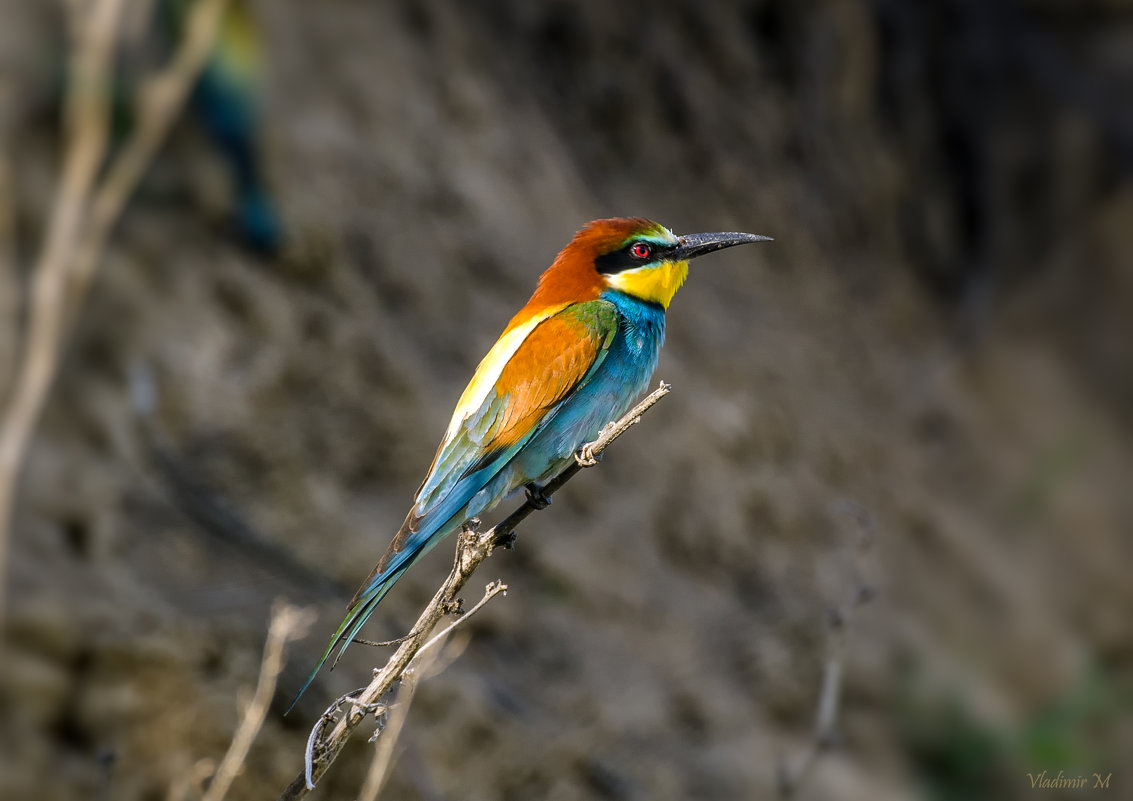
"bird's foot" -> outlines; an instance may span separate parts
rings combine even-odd
[[[573,456],[580,467],[591,467],[595,466],[601,461],[604,454],[603,452],[594,453],[590,444],[586,444]]]
[[[547,508],[552,502],[552,498],[544,493],[544,488],[534,483],[530,483],[526,485],[526,493],[527,501],[537,510],[541,510]]]

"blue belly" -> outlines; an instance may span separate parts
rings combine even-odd
[[[617,306],[619,318],[619,331],[602,364],[555,412],[519,454],[471,500],[464,513],[465,517],[475,516],[518,488],[532,482],[544,483],[565,468],[582,445],[594,439],[605,425],[621,417],[647,388],[658,361],[659,352],[664,339],[665,315],[662,306],[643,302],[617,291],[606,291],[601,297]]]

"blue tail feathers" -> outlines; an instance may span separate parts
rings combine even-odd
[[[373,577],[359,593],[314,669],[301,687],[284,714],[289,713],[312,682],[334,650],[338,649],[335,662],[342,656],[367,620],[387,593],[404,573],[439,542],[452,526],[444,525],[420,531],[410,538],[402,550],[391,555],[389,562],[382,571]],[[451,518],[445,523],[452,524]]]
[[[492,506],[510,490],[509,477],[503,471],[538,427],[517,443],[497,455],[489,465],[464,473],[442,498],[418,518],[412,511],[373,575],[363,585],[315,668],[300,689],[287,711],[294,707],[334,650],[339,649],[335,661],[340,658],[384,596],[407,570],[461,523],[481,510]]]
[[[348,614],[332,637],[330,642],[313,670],[304,682],[284,713],[285,715],[290,712],[313,681],[333,651],[338,648],[335,663],[340,658],[374,610],[387,593],[415,559],[413,558],[384,572],[358,600],[351,608]],[[414,556],[423,556],[423,551]]]

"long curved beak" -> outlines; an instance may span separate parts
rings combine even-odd
[[[678,237],[678,246],[668,254],[667,259],[674,261],[685,261],[705,254],[739,245],[765,241],[774,241],[770,237],[754,234],[734,232],[721,232],[717,233],[703,233],[691,234]]]

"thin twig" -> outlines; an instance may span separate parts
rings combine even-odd
[[[166,796],[166,801],[185,801],[190,798],[199,799],[203,794],[203,787],[205,783],[216,771],[215,760],[205,758],[197,761],[185,771],[172,783]]]
[[[67,93],[64,102],[66,141],[60,184],[41,252],[32,274],[29,321],[21,359],[0,430],[0,622],[4,621],[5,583],[9,534],[19,474],[42,407],[55,374],[63,340],[68,272],[75,243],[81,235],[86,210],[107,146],[112,55],[124,0],[100,0],[88,10],[73,7],[72,29],[76,38],[70,63]]]
[[[321,743],[323,733],[328,725],[337,723],[339,710],[348,702],[353,702],[366,688],[360,687],[338,697],[323,713],[312,728],[307,740],[304,757],[304,764],[308,773],[315,758],[314,754],[316,749]],[[379,718],[387,711],[383,704],[371,704],[367,711]]]
[[[371,647],[389,647],[402,644],[413,636],[415,632],[410,633],[390,640],[377,641],[356,637],[350,642]]]
[[[457,643],[455,653],[450,656],[451,646],[422,658],[429,646],[444,640],[457,625],[461,624],[497,594],[506,593],[506,586],[497,580],[486,587],[485,595],[470,611],[451,624],[424,645],[405,670],[400,680],[396,700],[383,727],[376,731],[372,739],[376,740],[374,756],[358,797],[358,801],[375,801],[389,776],[395,748],[403,730],[416,691],[421,682],[442,671],[458,657],[467,643]]]
[[[16,255],[17,251],[14,189],[11,168],[11,145],[5,132],[0,132],[0,403],[4,402],[9,394],[19,340],[20,300],[20,283],[17,271]]]
[[[600,433],[597,439],[581,447],[574,462],[542,488],[542,494],[546,497],[550,497],[583,468],[596,466],[607,446],[640,420],[644,413],[671,391],[671,386],[662,381],[654,391],[648,395],[615,423],[607,425]],[[496,539],[494,544],[508,547],[513,537],[514,528],[533,512],[544,507],[528,500],[492,529],[495,534]]]
[[[315,619],[314,610],[277,604],[272,615],[257,685],[253,697],[245,710],[229,748],[216,771],[202,801],[222,801],[244,762],[251,745],[262,726],[273,697],[278,677],[283,667],[286,646],[289,642],[303,637]]]
[[[435,642],[436,638],[428,639],[431,631],[448,610],[458,606],[456,594],[477,566],[489,556],[494,546],[494,529],[482,534],[477,529],[479,521],[474,518],[464,524],[459,535],[454,565],[446,581],[434,596],[401,646],[382,669],[375,669],[375,679],[362,691],[339,699],[324,715],[313,731],[306,750],[303,773],[287,789],[295,788],[302,778],[302,796],[314,788],[316,782],[329,766],[351,733],[365,716],[406,672],[427,644]],[[332,717],[345,700],[351,703],[352,711],[340,719],[335,719],[335,727],[325,741],[320,743],[314,731],[324,728],[328,714]],[[485,598],[474,607],[473,611],[483,606],[486,600],[507,588],[500,581],[486,588]],[[463,615],[456,623],[464,621]]]
[[[468,642],[450,644],[443,651],[435,653],[429,650],[435,645],[444,642],[457,627],[464,624],[493,598],[501,594],[506,595],[507,587],[502,581],[497,580],[486,585],[483,597],[469,610],[461,615],[423,645],[402,674],[399,684],[396,701],[385,724],[374,736],[377,741],[374,757],[359,795],[358,801],[375,801],[389,775],[394,749],[407,719],[410,706],[420,682],[442,671],[462,653]],[[304,770],[310,770],[309,763]]]
[[[389,710],[383,703],[363,704],[357,699],[366,688],[360,688],[341,696],[326,710],[312,729],[308,738],[304,761],[304,773],[307,786],[312,789],[314,785],[313,773],[316,749],[327,725],[338,722],[338,711],[347,706],[380,716]],[[425,673],[425,667],[417,664],[423,654],[435,644],[443,641],[454,629],[463,624],[497,595],[506,594],[507,586],[500,579],[486,585],[484,596],[468,612],[461,612],[458,618],[419,648],[403,672],[401,680],[403,686],[408,675],[416,670],[419,677]],[[397,702],[406,708],[415,690],[411,690],[408,696],[399,690]],[[414,631],[396,642],[403,642],[415,636]],[[396,731],[387,741],[396,740]],[[460,554],[458,549],[457,561],[459,565]],[[427,664],[432,665],[434,660],[430,659]],[[376,770],[372,766],[371,775]],[[368,781],[367,786],[374,786]]]
[[[421,677],[418,668],[408,667],[403,673],[400,679],[397,701],[393,706],[384,727],[374,734],[376,738],[374,756],[359,794],[358,801],[375,801],[388,776],[394,749],[408,715],[409,708],[411,704]],[[422,665],[421,670],[428,666]]]
[[[875,533],[874,521],[868,510],[855,503],[847,501],[839,504],[841,512],[848,512],[856,526],[857,542],[853,544],[854,566],[853,586],[849,596],[839,605],[830,609],[827,616],[827,655],[824,663],[822,681],[812,734],[803,752],[792,766],[786,759],[780,759],[778,767],[778,790],[780,798],[786,799],[794,796],[810,773],[821,755],[834,746],[837,741],[837,721],[844,671],[844,664],[849,645],[853,616],[859,607],[873,599],[875,593],[873,587],[860,579],[860,562],[872,547]]]
[[[341,752],[353,732],[365,718],[365,705],[378,702],[401,676],[428,640],[430,633],[439,621],[454,604],[461,589],[479,565],[488,558],[496,547],[508,545],[514,538],[514,529],[524,518],[546,505],[536,505],[530,498],[499,524],[484,532],[478,531],[478,521],[467,521],[459,533],[454,567],[445,581],[422,612],[412,629],[412,634],[389,659],[384,667],[375,671],[375,677],[356,699],[360,705],[337,721],[326,738],[308,748],[308,764],[284,790],[279,797],[280,801],[303,798],[309,793]],[[588,449],[589,459],[596,460],[611,443],[658,400],[669,392],[670,387],[662,382],[659,388],[644,399],[619,420],[613,429],[603,433]],[[574,462],[543,488],[543,495],[549,497],[582,468],[579,462]]]
[[[671,391],[671,386],[662,381],[657,389],[643,400],[628,414],[619,420],[611,423],[604,427],[596,440],[583,446],[575,457],[580,467],[590,467],[596,465],[599,457],[607,445],[641,420],[642,415],[662,398]]]
[[[153,79],[141,103],[136,128],[108,168],[104,179],[96,184],[107,150],[112,62],[124,0],[98,0],[92,7],[71,3],[71,27],[77,39],[70,67],[65,109],[67,140],[61,181],[43,248],[33,273],[28,329],[22,357],[0,431],[0,621],[3,621],[8,542],[19,475],[39,417],[57,371],[65,339],[76,318],[111,231],[127,201],[181,109],[212,46],[226,0],[199,0],[189,13],[185,37],[167,68]]]
[[[437,643],[441,641],[457,627],[465,623],[488,602],[497,595],[501,594],[506,595],[508,587],[500,579],[486,585],[484,596],[474,606],[451,623],[444,629],[433,637],[422,646],[414,658],[415,662],[424,653]],[[414,666],[411,661],[410,667]]]

